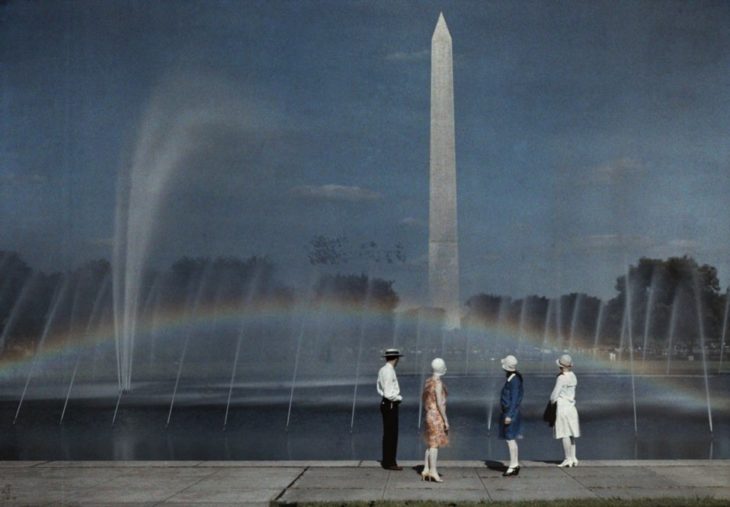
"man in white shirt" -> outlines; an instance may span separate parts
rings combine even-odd
[[[379,370],[377,382],[377,392],[382,397],[380,408],[383,420],[382,459],[381,464],[383,468],[390,470],[403,470],[396,462],[398,435],[398,408],[402,399],[395,371],[399,358],[403,357],[398,349],[387,349],[383,356],[387,363]]]

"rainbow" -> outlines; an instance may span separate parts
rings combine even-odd
[[[140,335],[153,332],[182,333],[194,326],[204,327],[212,325],[243,326],[246,322],[256,319],[288,319],[293,322],[300,322],[304,319],[337,318],[363,319],[368,318],[382,318],[393,314],[400,325],[442,325],[437,317],[429,312],[421,313],[420,319],[417,313],[401,312],[394,313],[375,307],[365,307],[360,304],[343,302],[312,305],[293,305],[278,301],[271,301],[242,307],[239,302],[202,306],[193,312],[180,308],[161,310],[152,318],[141,320],[138,328]],[[77,330],[49,335],[35,353],[6,353],[0,360],[0,378],[8,380],[19,375],[34,363],[36,368],[52,368],[57,365],[68,364],[69,358],[76,358],[81,354],[105,348],[112,350],[115,345],[115,333],[113,323],[102,323],[91,332]],[[469,336],[485,337],[497,334],[505,339],[542,348],[544,344],[544,330],[522,328],[515,322],[486,322],[472,323],[462,331]],[[683,408],[700,408],[706,405],[705,392],[690,389],[683,379],[687,376],[665,375],[641,375],[642,381],[658,393],[671,392]],[[600,358],[595,358],[590,354],[579,355],[577,372],[603,371],[609,370],[615,375],[631,375],[631,369],[627,361],[619,364]],[[716,398],[712,400],[712,407],[730,411],[730,398]]]

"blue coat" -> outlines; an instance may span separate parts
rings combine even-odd
[[[501,406],[501,412],[499,428],[499,437],[503,439],[512,440],[516,438],[520,434],[521,426],[521,421],[520,406],[523,396],[523,380],[521,375],[516,371],[515,374],[510,381],[506,381],[502,389],[500,402]],[[508,425],[504,424],[505,417],[510,417],[512,422]]]

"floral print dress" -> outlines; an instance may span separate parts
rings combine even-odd
[[[426,380],[422,396],[424,410],[425,414],[424,435],[424,439],[429,448],[440,447],[446,446],[449,442],[449,438],[446,433],[444,420],[439,412],[438,407],[436,392],[439,385],[443,387],[444,405],[445,405],[447,395],[447,391],[441,380],[437,380],[432,377]]]

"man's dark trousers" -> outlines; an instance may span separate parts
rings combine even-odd
[[[399,402],[394,402],[383,398],[380,405],[380,408],[383,420],[382,459],[382,467],[393,466],[397,464],[396,457],[398,438],[398,412]]]

